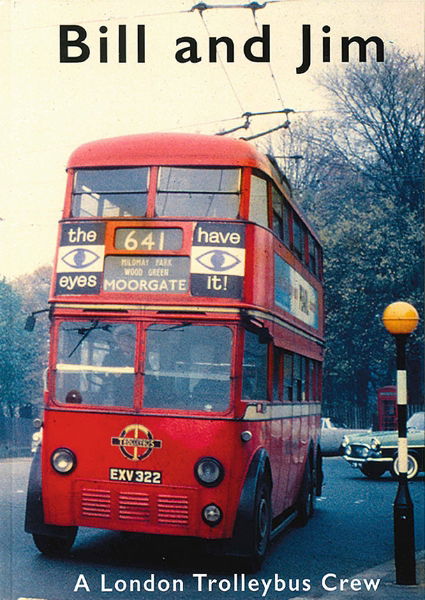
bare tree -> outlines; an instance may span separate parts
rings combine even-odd
[[[417,58],[395,49],[387,55],[385,63],[370,62],[363,65],[348,65],[344,72],[335,70],[323,77],[322,84],[328,91],[333,100],[339,119],[321,133],[326,135],[329,146],[339,158],[373,183],[375,191],[382,195],[397,196],[406,208],[417,210],[422,200],[424,150],[423,146],[424,126],[423,66]]]

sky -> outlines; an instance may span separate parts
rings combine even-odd
[[[381,37],[387,49],[393,44],[415,53],[423,53],[424,0],[277,0],[257,3],[265,6],[255,11],[242,7],[249,0],[210,0],[206,11],[190,10],[196,2],[189,0],[0,0],[0,109],[2,117],[0,143],[0,276],[10,280],[53,262],[57,231],[64,196],[67,160],[72,151],[81,144],[95,139],[155,131],[175,131],[211,134],[243,124],[242,113],[294,109],[293,121],[306,111],[326,111],[329,107],[320,84],[321,74],[333,67],[343,68],[340,51],[341,36]],[[61,25],[77,25],[85,30],[90,56],[83,62],[60,62],[59,31]],[[263,25],[270,25],[270,61],[254,62],[247,59],[243,49],[247,40],[264,32]],[[208,51],[208,37],[229,37],[234,43],[234,62],[211,62]],[[311,25],[312,65],[304,74],[295,73],[302,61],[302,25]],[[177,39],[190,36],[195,41],[200,62],[180,63],[175,54],[188,44]],[[281,115],[255,117],[248,133],[253,134],[282,123]],[[118,25],[126,25],[127,61],[117,62]],[[145,25],[145,62],[137,62],[137,25]],[[321,47],[323,35],[330,37],[331,63],[323,63]],[[107,39],[108,63],[99,61],[99,38]],[[259,57],[264,48],[260,42],[254,43],[251,50]],[[67,51],[70,56],[80,53],[75,47]],[[328,25],[331,32],[324,34],[321,27]],[[107,26],[106,34],[98,30]]]

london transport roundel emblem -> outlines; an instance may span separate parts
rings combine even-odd
[[[125,427],[121,432],[118,437],[111,437],[111,444],[114,446],[119,446],[120,451],[126,458],[134,461],[146,459],[152,452],[154,448],[162,448],[162,440],[155,440],[153,435],[147,428],[142,425],[136,424],[132,424]]]

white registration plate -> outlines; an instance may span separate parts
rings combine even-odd
[[[162,474],[160,471],[144,470],[137,469],[117,468],[111,467],[109,470],[109,479],[112,481],[118,481],[135,483],[156,484],[162,484]]]

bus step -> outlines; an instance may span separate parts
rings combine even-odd
[[[271,539],[274,539],[278,535],[285,529],[296,519],[298,511],[294,510],[288,514],[284,515],[282,519],[279,519],[277,523],[273,528],[271,532]]]

